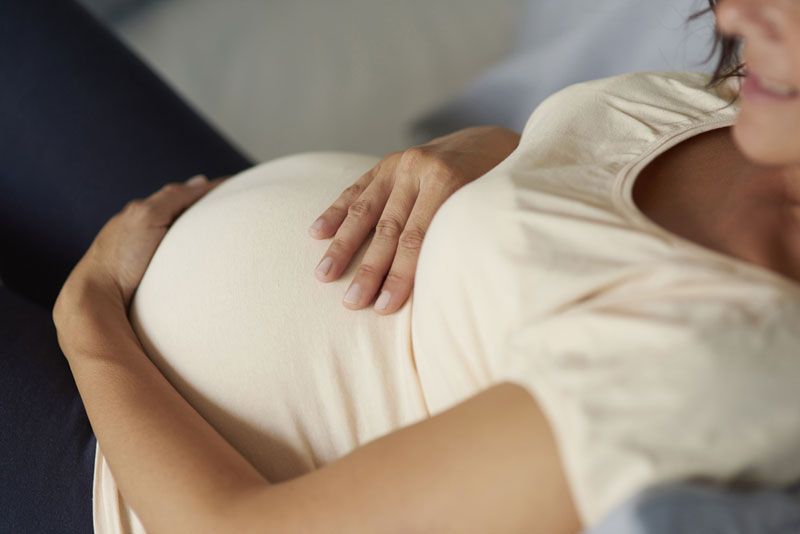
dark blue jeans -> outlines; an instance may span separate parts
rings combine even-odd
[[[132,198],[146,196],[168,181],[182,180],[201,172],[211,177],[236,173],[252,163],[223,138],[103,26],[71,0],[0,0],[0,274],[6,287],[0,289],[0,533],[83,533],[92,531],[91,489],[95,442],[76,388],[58,344],[51,316],[52,305],[64,280],[105,222]]]

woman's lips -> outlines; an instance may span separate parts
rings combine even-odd
[[[800,95],[800,90],[792,86],[778,82],[771,81],[761,77],[749,70],[742,85],[741,93],[743,98],[753,101],[773,102],[775,103],[792,101],[797,100]]]

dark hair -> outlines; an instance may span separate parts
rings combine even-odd
[[[715,38],[713,47],[707,59],[710,60],[719,53],[716,68],[710,81],[709,86],[713,87],[718,85],[728,79],[734,77],[739,77],[743,75],[743,64],[740,58],[740,40],[736,38],[725,36],[715,29]],[[689,20],[693,20],[714,12],[719,0],[708,0],[709,6],[708,8],[691,16]]]

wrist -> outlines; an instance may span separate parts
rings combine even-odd
[[[97,332],[103,323],[124,321],[128,325],[127,311],[119,291],[115,284],[100,272],[89,269],[80,262],[72,272],[62,288],[53,307],[52,316],[62,350],[68,358],[74,353],[92,349],[97,343]]]
[[[482,125],[467,128],[463,130],[480,139],[482,147],[489,149],[502,160],[512,153],[518,147],[521,140],[521,135],[515,131],[503,126],[495,125]]]

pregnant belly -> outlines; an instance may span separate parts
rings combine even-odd
[[[306,227],[353,181],[377,162],[374,158],[347,154],[322,153],[293,156],[264,164],[230,179],[184,213],[170,229],[151,262],[132,303],[131,321],[149,356],[184,397],[271,481],[287,479],[336,459],[361,444],[427,416],[414,365],[410,327],[411,300],[397,313],[381,318],[369,308],[354,312],[343,307],[340,301],[369,242],[362,246],[347,272],[336,282],[323,284],[312,273],[330,242],[312,240]]]

